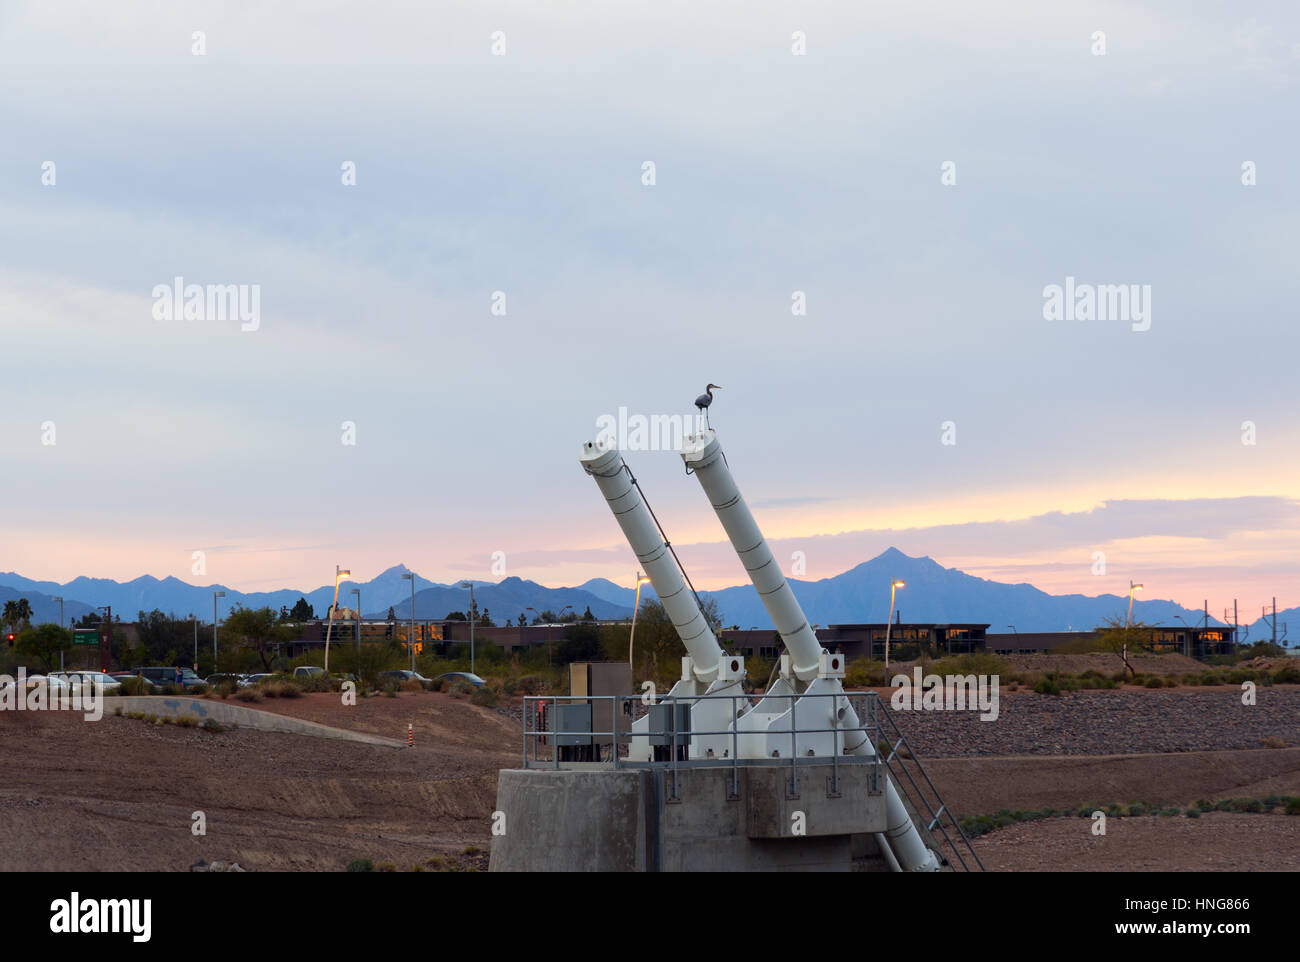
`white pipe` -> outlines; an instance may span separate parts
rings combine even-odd
[[[666,544],[619,451],[595,441],[585,443],[580,461],[584,468],[595,480],[690,655],[696,680],[707,685],[717,678],[723,653],[680,569]]]
[[[821,646],[735,483],[714,432],[710,429],[685,438],[681,455],[688,468],[694,471],[791,656],[793,672],[802,683],[814,682],[819,678]],[[886,773],[887,839],[900,864],[909,871],[935,871],[939,866],[935,856],[922,841],[895,786]],[[844,746],[849,754],[872,756],[877,752],[865,735],[856,746]],[[855,711],[845,700],[843,719],[845,730],[861,727]]]
[[[804,682],[818,677],[821,647],[772,553],[739,491],[713,431],[709,430],[685,437],[681,454],[688,468],[694,472],[758,592],[767,612],[791,655],[794,674]]]

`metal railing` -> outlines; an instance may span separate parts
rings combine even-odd
[[[662,696],[650,701],[643,696],[526,696],[524,700],[524,768],[549,768],[602,767],[664,770],[672,775],[669,801],[678,801],[678,772],[684,768],[714,768],[728,766],[732,769],[731,795],[738,798],[740,767],[789,766],[788,794],[798,795],[799,736],[830,734],[837,747],[856,731],[875,744],[879,728],[876,693],[846,693]],[[677,728],[678,706],[687,707],[714,700],[730,702],[728,718],[743,718],[760,702],[789,702],[788,712],[790,726],[747,731],[731,724],[722,729]],[[591,705],[593,709],[604,702],[610,706],[611,729],[560,730],[535,724],[545,716],[536,708],[549,705],[553,717],[561,704]],[[860,725],[848,727],[839,723],[839,712],[832,707],[829,726],[799,725],[796,706],[799,701],[823,698],[839,699],[855,708]],[[879,793],[882,762],[878,755],[852,755],[833,750],[824,755],[808,755],[801,763],[831,764],[831,792],[838,792],[841,765],[872,765],[870,793]],[[741,738],[789,735],[789,753],[765,759],[740,757],[739,748]],[[566,736],[592,740],[597,760],[584,762],[561,759],[558,745],[548,743],[550,758],[540,757],[538,746]],[[627,751],[633,739],[667,740],[668,758],[645,760],[627,758]],[[730,750],[723,756],[689,757],[689,747],[694,739],[724,737],[730,741]],[[667,727],[633,732],[633,726],[653,708],[665,706],[670,709],[661,716],[674,722]],[[629,719],[625,728],[618,723],[623,715]],[[608,758],[601,759],[602,749],[609,749]]]
[[[962,847],[969,854],[980,872],[986,871],[968,838],[944,802],[893,718],[886,712],[884,718],[893,741],[886,735],[887,751],[883,759],[893,782],[911,804],[920,819],[923,805],[930,818],[925,831],[933,838],[936,826],[941,832],[951,854],[966,872],[976,871],[966,861],[962,854]],[[931,803],[909,770],[906,761],[910,761],[933,796],[937,809]],[[953,839],[948,830],[949,825],[960,841],[960,847]],[[899,777],[900,773],[906,777],[906,782]],[[878,754],[882,746],[877,742]],[[954,860],[948,857],[949,865]],[[900,748],[906,753],[900,755]]]

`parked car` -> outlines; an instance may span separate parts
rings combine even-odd
[[[298,666],[293,669],[292,677],[296,679],[303,678],[325,677],[325,669],[317,666]]]
[[[479,688],[487,682],[478,675],[470,672],[463,672],[455,671],[441,674],[433,680],[441,680],[446,679],[449,683],[454,683],[458,681],[464,681]]]
[[[247,676],[243,674],[227,673],[219,673],[208,676],[205,680],[205,683],[212,687],[228,682],[233,682],[237,684]]]
[[[73,689],[74,693],[84,686],[95,686],[107,693],[116,693],[120,688],[120,682],[115,678],[105,673],[88,670],[73,670],[51,673],[50,677],[62,679]]]
[[[186,688],[206,684],[204,680],[188,668],[151,666],[133,669],[130,674],[145,678],[155,687],[177,684]]]
[[[274,673],[258,673],[246,676],[238,683],[240,687],[248,687],[256,685],[274,678]]]
[[[122,671],[109,674],[111,677],[120,683],[125,679],[140,678],[144,683],[146,687],[146,692],[153,693],[160,691],[161,687],[149,679],[140,675],[133,671]]]
[[[378,677],[381,683],[388,681],[402,682],[412,680],[424,683],[430,682],[430,680],[416,672],[408,670],[392,670],[379,673]]]

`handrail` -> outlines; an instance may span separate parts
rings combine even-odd
[[[888,754],[883,761],[894,782],[911,802],[920,817],[922,808],[918,801],[923,804],[931,819],[926,827],[929,834],[938,827],[951,851],[960,863],[964,871],[974,871],[966,862],[959,847],[949,834],[943,820],[944,815],[980,871],[986,871],[973,846],[952,813],[948,808],[893,718],[886,711],[883,715],[894,735]],[[906,750],[907,756],[912,762],[930,790],[939,806],[938,811],[933,807],[899,755],[900,746]],[[895,770],[894,762],[897,758],[897,767],[906,777],[913,789],[909,792]]]

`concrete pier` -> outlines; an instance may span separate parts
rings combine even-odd
[[[511,769],[499,773],[497,808],[505,815],[505,834],[492,838],[490,871],[888,871],[874,836],[886,830],[885,773],[868,764],[839,764],[837,786],[831,763],[798,764],[796,791],[790,792],[790,765],[741,765],[734,775],[731,766],[678,769],[675,783],[672,769],[617,769],[596,765],[575,769]]]

